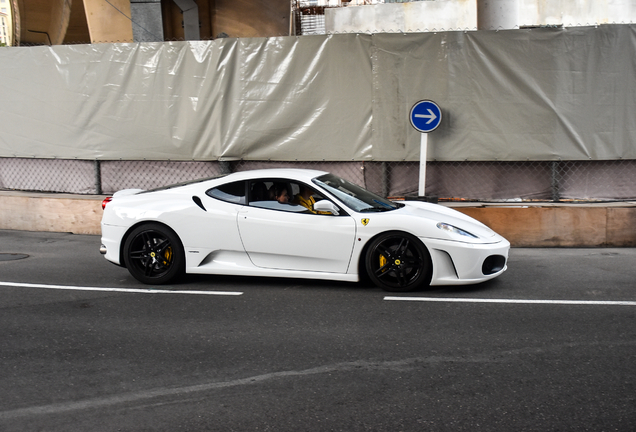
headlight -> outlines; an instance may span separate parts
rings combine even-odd
[[[449,224],[441,222],[437,224],[437,227],[442,230],[452,232],[462,236],[464,236],[472,238],[478,238],[478,236]]]

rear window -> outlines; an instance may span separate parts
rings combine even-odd
[[[226,184],[214,188],[207,191],[206,194],[214,198],[227,202],[238,204],[246,204],[245,186],[246,182],[244,181],[235,182]]]
[[[159,191],[167,190],[175,188],[192,184],[199,183],[210,180],[215,179],[221,178],[225,176],[225,174],[222,175],[206,178],[195,179],[182,182],[168,185],[152,189],[147,190],[140,192],[140,194]]]

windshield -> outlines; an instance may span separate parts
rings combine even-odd
[[[314,183],[322,187],[342,201],[346,205],[353,210],[357,212],[378,212],[394,210],[402,206],[401,205],[390,201],[348,181],[331,174],[326,174],[312,180]]]

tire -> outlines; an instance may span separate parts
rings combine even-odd
[[[410,234],[397,232],[388,232],[379,236],[372,241],[367,251],[365,262],[368,275],[372,282],[385,291],[394,292],[408,292],[430,284],[432,272],[432,264],[429,252],[421,241]]]
[[[140,282],[147,284],[165,284],[172,281],[183,273],[185,265],[185,260],[183,247],[178,237],[174,231],[163,225],[155,223],[148,223],[135,228],[126,239],[124,246],[124,262],[131,275]]]

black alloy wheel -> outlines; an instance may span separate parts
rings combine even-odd
[[[169,228],[160,224],[152,223],[142,225],[134,229],[127,238],[124,247],[124,259],[126,266],[133,277],[146,284],[164,284],[173,280],[183,272],[185,261],[183,247],[177,235]]]
[[[432,273],[432,265],[429,252],[420,240],[410,234],[397,232],[388,232],[379,236],[371,242],[366,257],[366,267],[369,277],[378,287],[391,292],[405,292],[412,291],[424,285],[430,284]]]

